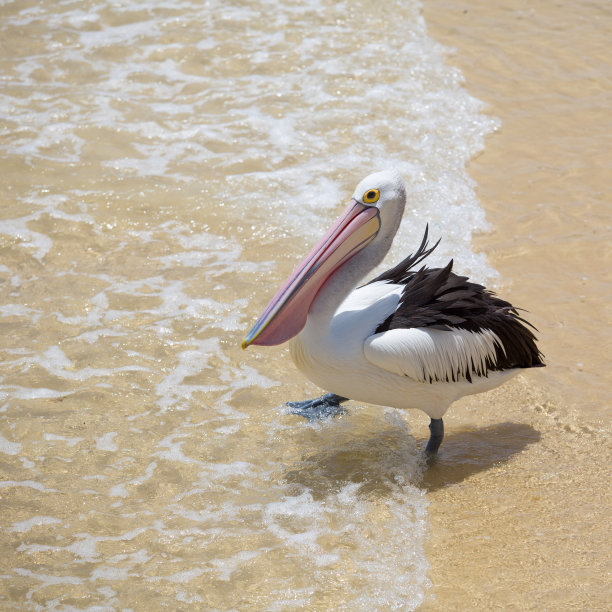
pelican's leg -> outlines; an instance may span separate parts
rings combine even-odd
[[[444,435],[444,426],[442,418],[438,419],[431,418],[429,427],[431,434],[425,450],[425,453],[430,457],[435,456],[442,442]]]
[[[287,402],[287,405],[291,408],[290,412],[303,417],[310,421],[319,420],[328,417],[338,416],[347,412],[340,404],[349,399],[335,394],[329,393],[315,399],[296,402]]]

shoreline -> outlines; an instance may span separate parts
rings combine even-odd
[[[468,0],[460,5],[448,0],[433,0],[424,4],[424,14],[432,37],[457,51],[446,61],[462,69],[468,91],[488,105],[488,113],[501,119],[501,130],[488,137],[484,152],[472,160],[468,168],[492,229],[475,237],[475,246],[500,274],[504,296],[527,311],[537,330],[548,368],[541,374],[548,388],[567,404],[578,409],[591,424],[607,422],[612,414],[607,402],[612,378],[607,362],[612,343],[612,311],[607,303],[612,280],[612,236],[609,207],[609,136],[611,124],[608,107],[611,93],[612,68],[606,54],[608,25],[612,27],[612,12],[601,3],[581,4],[543,3],[529,10],[519,0],[507,0],[493,7],[482,0]]]
[[[608,398],[612,380],[607,361],[612,343],[609,300],[612,236],[606,195],[609,191],[609,111],[612,71],[606,52],[606,26],[612,25],[612,12],[601,3],[582,5],[546,2],[530,8],[518,0],[505,0],[501,5],[472,0],[458,4],[448,0],[430,0],[422,8],[431,37],[455,51],[446,60],[461,69],[468,92],[487,104],[487,112],[501,120],[501,129],[488,137],[483,153],[471,160],[468,168],[492,230],[474,237],[474,246],[500,274],[500,296],[529,311],[527,318],[536,326],[547,367],[520,376],[492,392],[457,402],[448,413],[448,434],[438,463],[426,473],[424,483],[429,498],[430,534],[427,550],[432,588],[421,610],[469,609],[606,609],[612,596],[608,580],[611,543],[606,517],[612,504],[609,484],[612,474],[605,463],[593,470],[593,450],[601,457],[612,454]]]

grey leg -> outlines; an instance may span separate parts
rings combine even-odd
[[[347,411],[339,405],[349,399],[335,394],[329,393],[315,399],[296,402],[287,402],[287,405],[291,408],[290,413],[304,417],[309,421],[320,420],[327,417],[339,416]]]
[[[443,419],[434,419],[432,418],[429,426],[431,434],[425,450],[426,454],[430,457],[436,455],[444,437],[444,430]]]

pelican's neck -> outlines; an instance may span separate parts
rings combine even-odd
[[[379,233],[371,243],[340,267],[331,275],[320,289],[311,306],[308,315],[308,320],[322,326],[329,323],[341,304],[364,277],[380,264],[389,250],[399,224],[384,234]]]

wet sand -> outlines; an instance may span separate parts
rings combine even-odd
[[[456,50],[447,60],[462,69],[469,92],[487,103],[491,114],[501,119],[502,128],[488,139],[485,152],[469,165],[493,230],[477,238],[476,245],[500,274],[499,293],[530,311],[529,318],[537,326],[548,368],[528,373],[494,392],[456,404],[446,418],[448,434],[439,463],[425,475],[430,497],[431,537],[428,553],[433,589],[424,609],[490,609],[607,610],[612,597],[610,586],[610,467],[609,394],[612,378],[608,363],[612,345],[610,296],[612,249],[610,211],[610,100],[612,69],[609,59],[609,34],[612,24],[612,11],[606,2],[582,3],[544,2],[533,6],[516,0],[492,4],[478,0],[459,3],[433,0],[425,4],[425,15],[432,37]]]

